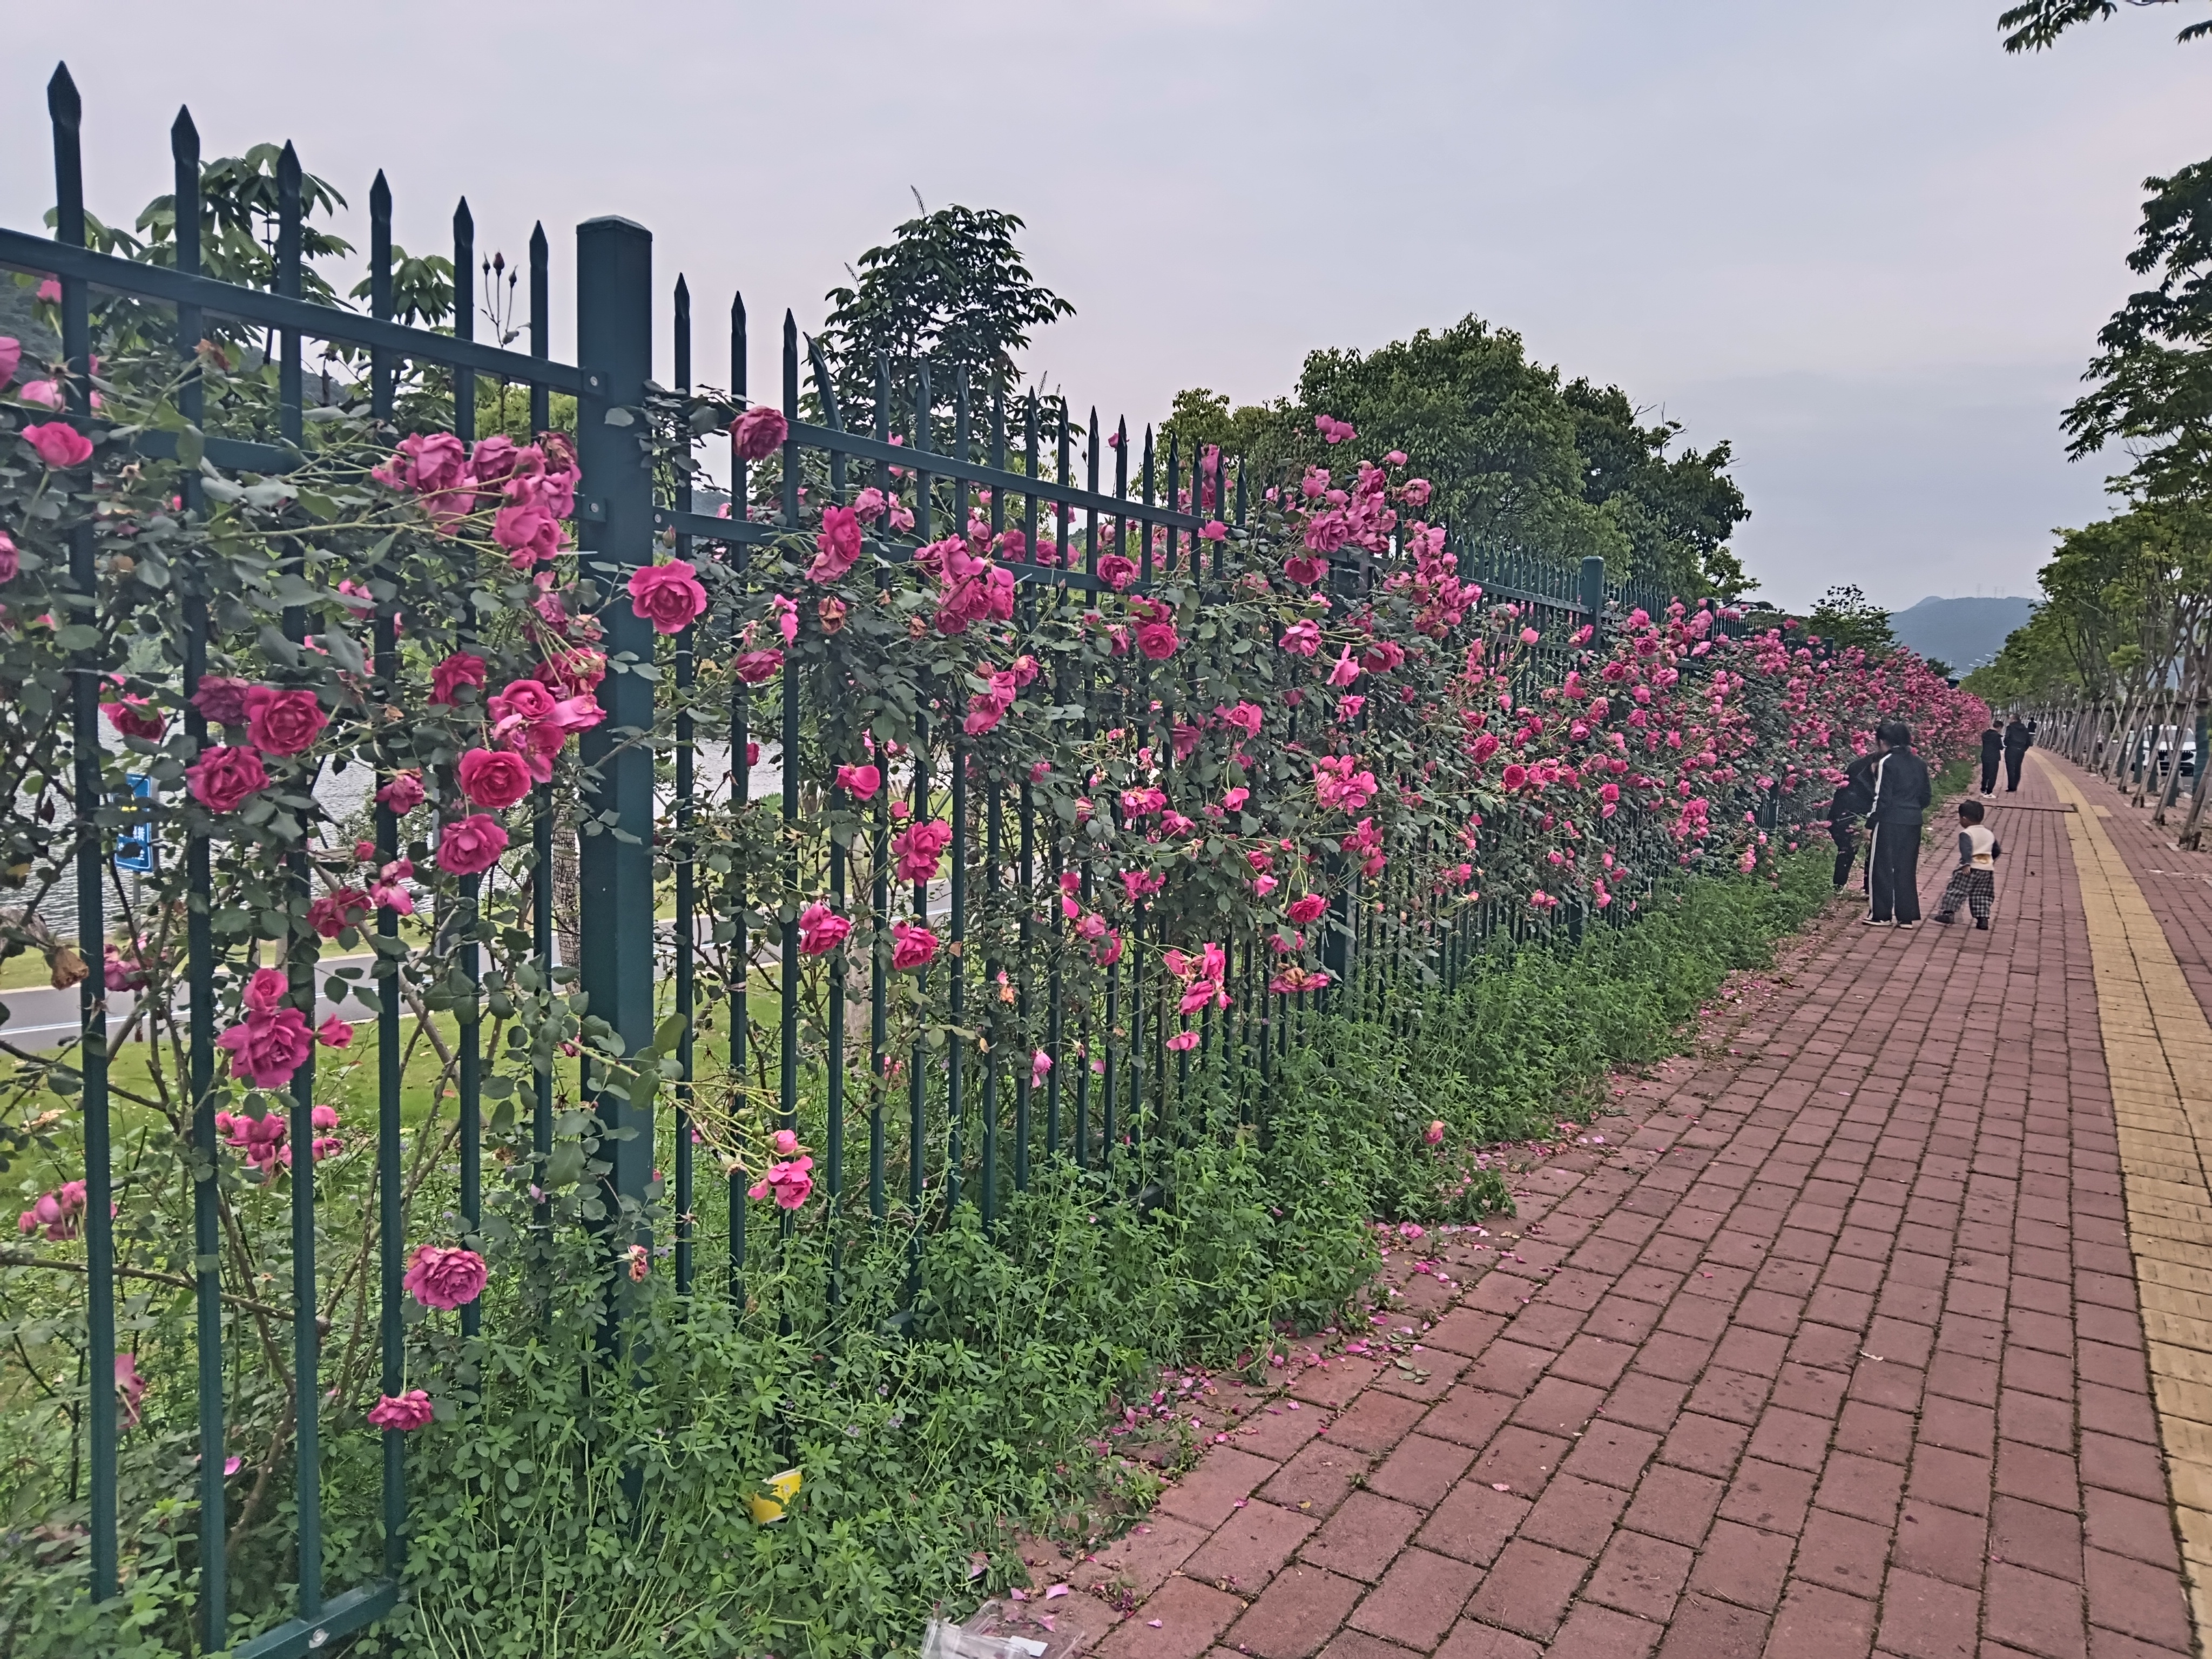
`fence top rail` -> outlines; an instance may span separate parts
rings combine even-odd
[[[200,310],[332,342],[376,349],[585,396],[605,396],[605,379],[591,370],[305,301],[92,251],[14,229],[0,228],[0,267],[85,281],[95,288]]]

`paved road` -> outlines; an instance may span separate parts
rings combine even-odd
[[[8,1011],[9,1018],[0,1025],[0,1037],[23,1049],[36,1050],[56,1048],[76,1037],[80,1030],[80,994],[76,988],[58,990],[44,987],[0,993],[0,1006]],[[355,1022],[374,1016],[372,1009],[350,997],[337,1004],[319,992],[315,1020],[318,1024],[334,1012]],[[340,969],[355,968],[363,970],[362,986],[372,983],[365,976],[374,958],[367,954],[323,958],[319,978],[325,979]],[[137,999],[131,993],[120,993],[110,999],[109,1025],[112,1032],[125,1028]]]
[[[1396,1292],[1363,1355],[1331,1339],[1295,1364],[1285,1392],[1216,1386],[1191,1415],[1213,1444],[1140,1527],[1090,1560],[1029,1549],[1036,1582],[1091,1589],[1014,1609],[1020,1632],[1109,1659],[2141,1659],[2190,1653],[2198,1635],[2182,1557],[2212,1561],[2212,857],[2174,854],[2117,804],[2111,814],[2007,811],[1996,928],[1866,929],[1840,906],[1774,976],[1753,976],[1705,1054],[1622,1090],[1621,1152],[1571,1147],[1525,1182],[1520,1218],[1490,1237],[1431,1235],[1419,1249],[1452,1283],[1395,1251],[1385,1271]],[[2043,758],[2018,805],[2059,806],[2075,784]],[[2085,805],[2117,798],[2081,779]]]

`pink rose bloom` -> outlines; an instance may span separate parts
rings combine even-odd
[[[413,771],[404,771],[396,775],[376,793],[375,800],[401,817],[421,805],[426,797],[419,774]]]
[[[222,676],[203,676],[191,702],[209,722],[227,727],[243,726],[247,723],[246,695],[252,687],[246,681]]]
[[[1292,902],[1288,908],[1287,915],[1293,924],[1300,926],[1309,925],[1321,918],[1327,907],[1327,901],[1322,895],[1308,894]]]
[[[246,1020],[222,1033],[216,1042],[231,1054],[232,1071],[259,1089],[285,1088],[312,1051],[312,1039],[305,1016],[297,1007],[283,1006],[267,1012],[250,1012]],[[279,970],[265,969],[262,972],[274,974]]]
[[[1226,540],[1227,526],[1221,520],[1214,520],[1208,521],[1201,526],[1199,534],[1201,538],[1208,541],[1221,542]]]
[[[21,349],[20,341],[14,337],[0,336],[0,390],[12,382],[20,365]]]
[[[421,496],[424,508],[434,520],[447,521],[473,510],[477,480],[470,472],[468,451],[460,440],[452,434],[412,434],[401,441],[393,455],[370,475],[380,483]]]
[[[24,427],[21,434],[49,469],[64,470],[82,466],[94,453],[93,443],[65,422],[55,422]]]
[[[14,580],[20,571],[20,556],[15,543],[3,532],[0,532],[0,586]]]
[[[826,904],[816,902],[805,908],[799,917],[800,952],[804,955],[816,956],[824,955],[838,948],[850,933],[852,924],[849,920],[837,915]]]
[[[778,1207],[792,1211],[802,1206],[811,1192],[811,1158],[804,1157],[796,1159],[773,1164],[762,1181],[749,1188],[749,1196],[757,1200],[772,1195]]]
[[[855,509],[832,506],[824,509],[822,526],[815,539],[818,553],[807,571],[809,580],[818,582],[835,580],[849,572],[862,551],[861,524]]]
[[[530,768],[520,756],[508,750],[495,750],[478,748],[465,752],[459,763],[458,775],[461,788],[471,803],[489,809],[501,810],[514,805],[528,795],[532,782]]]
[[[483,687],[486,680],[486,664],[483,659],[471,653],[458,652],[447,656],[434,668],[432,690],[429,701],[434,704],[450,706],[455,703],[459,690],[463,686]]]
[[[1176,1052],[1186,1052],[1196,1048],[1200,1034],[1195,1030],[1183,1030],[1167,1039],[1164,1046],[1167,1050]]]
[[[1158,661],[1170,658],[1178,647],[1179,638],[1173,623],[1165,620],[1155,619],[1139,624],[1135,632],[1139,652],[1149,659]]]
[[[292,756],[307,749],[329,722],[313,692],[304,690],[283,690],[263,685],[250,686],[245,697],[250,739],[264,755]]]
[[[1125,556],[1116,553],[1108,553],[1097,561],[1096,574],[1099,580],[1116,592],[1123,592],[1133,582],[1139,573],[1139,566]]]
[[[308,908],[309,926],[322,938],[335,939],[348,927],[357,926],[367,918],[373,907],[370,896],[364,890],[344,886],[315,899]]]
[[[895,970],[907,970],[926,967],[934,959],[939,942],[936,935],[925,927],[902,921],[893,925],[894,950],[891,965]]]
[[[386,1395],[367,1413],[367,1421],[372,1425],[387,1431],[410,1431],[423,1427],[432,1420],[434,1413],[430,1398],[424,1390],[413,1389],[397,1396]]]
[[[1309,618],[1293,623],[1285,630],[1282,643],[1284,650],[1294,654],[1311,658],[1317,653],[1321,641],[1317,625]]]
[[[403,1278],[404,1290],[423,1305],[434,1310],[451,1310],[476,1301],[488,1281],[487,1267],[482,1257],[470,1249],[423,1244],[414,1252]]]
[[[206,750],[186,770],[187,787],[192,797],[214,812],[226,813],[234,811],[245,799],[267,787],[270,781],[258,752],[246,746],[216,746]]]
[[[1538,643],[1540,638],[1539,631],[1532,627],[1525,627],[1521,630],[1520,636],[1521,641],[1525,646],[1533,646]]]
[[[511,564],[519,570],[551,561],[562,550],[563,533],[560,522],[535,501],[501,507],[495,516],[492,540],[508,552]]]
[[[1347,646],[1340,653],[1328,678],[1328,684],[1334,687],[1346,687],[1355,682],[1360,671]]]
[[[319,1041],[325,1046],[336,1049],[343,1049],[349,1045],[355,1036],[355,1027],[333,1015],[317,1029],[316,1035]],[[327,1109],[317,1108],[319,1111]]]
[[[800,1146],[796,1133],[788,1129],[778,1129],[772,1133],[769,1139],[770,1148],[776,1157],[788,1158],[799,1153]]]
[[[881,785],[881,772],[876,766],[870,764],[859,766],[840,765],[836,769],[835,780],[836,785],[859,799],[866,800],[873,797]]]
[[[948,823],[931,819],[915,821],[892,840],[890,850],[896,860],[896,878],[903,883],[922,884],[934,878],[940,858],[951,840],[951,827]]]
[[[789,429],[785,417],[781,412],[763,404],[747,410],[732,424],[730,429],[738,459],[748,462],[762,460],[785,443]]]
[[[117,700],[100,703],[100,712],[118,735],[152,741],[161,738],[166,729],[166,718],[143,696],[136,693],[124,692]]]
[[[450,874],[477,875],[495,866],[509,842],[507,830],[488,814],[478,813],[447,824],[441,836],[436,858],[441,869]]]
[[[497,732],[503,735],[514,726],[538,725],[553,718],[559,701],[544,683],[532,678],[515,680],[489,699],[489,710]]]
[[[1440,1144],[1445,1136],[1446,1126],[1443,1120],[1432,1120],[1425,1133],[1424,1139],[1426,1144],[1432,1146]]]
[[[628,586],[634,613],[663,635],[680,633],[708,609],[708,599],[690,562],[682,560],[672,560],[662,564],[641,567],[632,573]]]
[[[1054,1061],[1042,1049],[1033,1051],[1031,1065],[1031,1084],[1033,1087],[1041,1086],[1048,1075],[1053,1068]]]
[[[783,662],[783,653],[781,650],[770,648],[750,651],[739,653],[732,665],[738,679],[747,684],[761,684],[772,678],[781,671]]]
[[[60,386],[53,380],[40,379],[26,382],[18,392],[20,401],[58,411],[63,409],[64,399]]]
[[[858,522],[864,526],[873,522],[884,514],[887,501],[880,488],[872,486],[858,491],[851,509]]]

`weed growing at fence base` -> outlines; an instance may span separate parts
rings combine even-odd
[[[459,1413],[412,1442],[408,1620],[356,1650],[474,1659],[542,1654],[870,1656],[911,1649],[932,1607],[961,1607],[1019,1575],[1013,1528],[1085,1529],[1146,1504],[1157,1474],[1101,1434],[1116,1401],[1164,1362],[1249,1362],[1291,1326],[1309,1329],[1346,1314],[1372,1269],[1371,1218],[1434,1218],[1501,1189],[1495,1177],[1459,1193],[1454,1149],[1545,1133],[1566,1109],[1595,1105],[1608,1067],[1661,1058],[1727,973],[1759,963],[1828,896],[1825,854],[1782,860],[1778,880],[1702,878],[1661,887],[1636,927],[1488,956],[1454,996],[1429,1003],[1401,1029],[1318,1020],[1285,1070],[1267,1133],[1206,1138],[1166,1163],[1154,1203],[1105,1202],[1101,1178],[1056,1164],[984,1239],[974,1213],[921,1242],[921,1313],[903,1329],[890,1322],[909,1271],[908,1237],[890,1236],[842,1261],[837,1307],[820,1299],[827,1267],[802,1233],[778,1273],[749,1282],[750,1315],[706,1292],[688,1305],[665,1289],[645,1298],[623,1359],[601,1353],[587,1334],[537,1332],[514,1307],[489,1312],[484,1341],[453,1359]],[[180,1451],[190,1400],[149,1395],[146,1430],[125,1439],[125,1479],[137,1493],[174,1492],[125,1512],[133,1568],[123,1597],[96,1613],[83,1601],[84,1565],[36,1462],[67,1453],[50,1409],[16,1399],[0,1419],[13,1506],[0,1571],[0,1652],[16,1659],[94,1651],[137,1659],[185,1652],[192,1551],[189,1453]],[[378,1549],[375,1437],[337,1435],[325,1475],[330,1583],[373,1577]],[[238,1634],[267,1625],[290,1600],[284,1565],[240,1576]],[[787,1520],[757,1527],[743,1501],[793,1464],[806,1480]],[[1423,1134],[1441,1116],[1449,1133],[1435,1152]],[[52,1287],[15,1274],[11,1298]],[[802,1335],[777,1335],[776,1307]]]

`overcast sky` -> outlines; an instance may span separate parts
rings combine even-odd
[[[403,245],[443,248],[455,196],[468,194],[483,249],[519,254],[541,217],[555,246],[556,349],[566,355],[574,222],[621,213],[653,230],[659,276],[690,276],[703,377],[720,380],[729,294],[742,285],[755,323],[754,386],[773,386],[773,323],[787,306],[811,328],[845,264],[924,202],[1000,207],[1024,217],[1033,270],[1079,311],[1039,337],[1029,363],[1107,415],[1157,419],[1177,388],[1203,384],[1248,402],[1287,391],[1310,348],[1372,346],[1472,313],[1520,331],[1538,359],[1623,387],[1700,446],[1727,437],[1754,514],[1737,544],[1768,597],[1797,605],[1845,580],[1899,608],[1931,593],[2030,592],[2052,527],[2098,515],[2107,465],[2065,462],[2057,422],[2100,323],[2123,297],[2142,179],[2212,153],[2212,43],[2178,48],[2166,9],[2123,15],[2028,60],[2000,53],[1991,0],[1475,0],[1324,5],[1304,0],[569,3],[489,9],[388,0],[362,7],[105,0],[100,5],[11,9],[0,108],[0,222],[33,229],[51,202],[42,84],[65,57],[84,94],[88,206],[123,221],[168,185],[167,124],[189,100],[210,157],[282,137],[349,197],[359,240],[374,170],[387,170]]]

